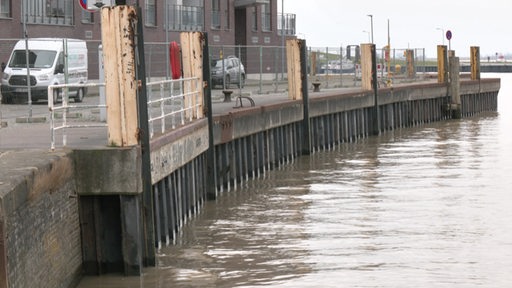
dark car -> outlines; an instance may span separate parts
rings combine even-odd
[[[211,73],[212,89],[217,85],[224,85],[224,89],[229,89],[231,84],[236,83],[240,89],[244,86],[246,77],[245,70],[244,66],[238,58],[234,56],[230,56],[225,59],[221,59],[212,61]]]

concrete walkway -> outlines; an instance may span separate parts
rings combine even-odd
[[[46,102],[42,101],[31,104],[0,104],[0,151],[28,149],[33,149],[50,150],[51,143],[50,118],[48,107]],[[101,128],[79,128],[67,129],[67,148],[84,147],[91,147],[106,146],[108,137],[106,127]],[[221,90],[212,90],[212,96],[214,115],[221,114],[250,107],[250,101],[243,98],[242,107],[236,107],[241,105],[236,99],[239,94],[239,90],[233,88],[232,102],[224,102],[224,97]],[[275,94],[258,94],[248,93],[244,91],[241,96],[248,96],[252,98],[257,106],[266,105],[273,102],[287,101],[287,94],[283,92]],[[99,103],[99,97],[91,92],[84,100],[84,104],[94,105]],[[56,133],[56,149],[63,148],[62,143],[62,134],[60,131]]]
[[[50,150],[51,142],[50,124],[49,122],[50,116],[47,103],[42,101],[34,103],[30,106],[26,104],[0,104],[0,151],[12,150],[31,149]],[[83,148],[103,146],[107,146],[107,130],[104,126],[103,128],[79,128],[67,129],[67,144],[66,148],[74,148],[79,147]],[[240,94],[240,89],[232,89],[233,93],[231,97],[231,102],[224,102],[224,96],[221,89],[212,90],[213,111],[213,115],[219,115],[250,108],[251,104],[248,99],[242,99],[242,108],[237,98]],[[255,103],[255,106],[261,106],[288,101],[288,95],[284,90],[274,93],[258,94],[256,87],[245,87],[242,91],[242,96],[250,97]],[[310,98],[319,97],[335,93],[338,94],[348,94],[361,91],[361,87],[350,87],[348,88],[341,88],[321,89],[321,92],[317,92],[309,91]],[[99,103],[99,98],[97,93],[91,92],[85,98],[83,104],[87,104],[94,105]],[[62,149],[62,133],[59,131],[56,135],[56,149]],[[410,83],[399,85],[401,86],[410,85]],[[28,123],[30,118],[33,123]]]

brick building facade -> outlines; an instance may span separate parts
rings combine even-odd
[[[144,21],[144,41],[150,47],[146,48],[146,61],[154,74],[162,71],[162,57],[164,57],[168,42],[178,41],[180,31],[198,31],[207,32],[209,36],[209,44],[213,46],[282,46],[282,30],[286,36],[293,36],[295,32],[295,14],[278,14],[278,0],[129,0],[125,1],[113,0],[102,0],[108,5],[124,2],[128,5],[139,5],[142,9],[142,21]],[[98,47],[101,42],[100,12],[87,12],[79,5],[88,1],[101,2],[96,0],[0,0],[0,62],[6,62],[16,41],[24,37],[24,26],[28,37],[51,37],[83,39],[87,41],[89,50],[89,78],[97,80],[98,62]],[[247,60],[247,53],[242,53],[243,60]]]

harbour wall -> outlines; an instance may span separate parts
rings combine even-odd
[[[20,150],[0,153],[0,160],[3,167],[8,167],[12,169],[2,169],[0,176],[0,287],[74,287],[82,274],[82,256],[80,230],[78,197],[74,190],[75,184],[72,154],[69,150],[56,153],[48,153],[37,151]]]
[[[451,119],[448,84],[428,83],[378,89],[378,113],[374,107],[374,91],[364,91],[345,93],[335,90],[312,95],[307,103],[300,100],[289,100],[230,111],[212,116],[213,138],[213,149],[209,144],[208,120],[203,119],[159,137],[151,142],[152,197],[153,201],[154,244],[156,248],[172,244],[186,221],[198,214],[205,202],[233,189],[242,183],[289,162],[295,158],[374,134],[430,122]],[[134,236],[147,237],[129,230],[138,225],[137,211],[132,218],[119,216],[141,205],[141,184],[138,172],[141,164],[140,147],[120,149],[97,148],[54,152],[28,151],[4,152],[0,158],[10,169],[2,173],[0,180],[0,272],[0,287],[72,287],[83,273],[98,274],[127,271],[127,263],[133,263],[123,239]],[[497,111],[497,97],[500,87],[500,79],[462,80],[460,86],[462,116],[467,117],[486,111]],[[304,129],[304,105],[308,105],[310,129]],[[213,155],[213,166],[209,159],[209,152]],[[377,114],[380,121],[374,121]]]
[[[302,155],[332,148],[337,145],[372,135],[374,130],[374,96],[372,91],[343,94],[335,91],[311,98],[309,108],[311,128],[310,142],[305,140],[306,136],[303,127],[303,101],[290,101],[268,105],[248,108],[213,117],[214,133],[214,177],[215,197],[234,189],[243,182],[260,176],[267,172],[292,161]],[[184,223],[197,212],[208,197],[207,183],[203,182],[194,187],[191,179],[208,179],[206,153],[193,159],[186,165],[154,184],[156,212],[156,240],[159,247],[172,243]],[[453,119],[449,107],[449,87],[445,84],[420,84],[379,90],[379,132],[383,132],[433,122]],[[461,81],[462,117],[469,117],[485,111],[497,111],[497,97],[500,86],[500,79],[485,79],[477,81]]]

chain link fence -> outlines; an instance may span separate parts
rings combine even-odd
[[[215,68],[215,65],[220,66],[217,62],[221,59],[236,58],[240,60],[240,67],[234,67],[234,70],[243,70],[240,74],[244,74],[245,83],[242,86],[246,93],[259,94],[263,94],[283,92],[287,89],[287,80],[286,51],[282,47],[270,46],[209,46],[210,56],[212,64],[212,80],[219,77],[226,77],[229,72],[225,67],[219,67]],[[220,75],[213,74],[221,68]],[[230,89],[224,85],[220,85],[222,89]]]
[[[361,74],[361,48],[357,45],[349,45],[345,47],[308,47],[308,63],[310,80],[321,83],[324,88],[336,88],[360,86]],[[385,83],[389,80],[395,83],[420,80],[424,78],[428,72],[432,72],[430,66],[436,66],[437,62],[429,63],[426,58],[424,48],[392,49],[377,49],[377,76],[383,80],[379,82]]]
[[[275,93],[286,93],[288,86],[287,80],[286,49],[278,46],[222,46],[212,45],[209,47],[212,73],[210,76],[215,83],[213,94],[222,94],[223,89],[239,90],[239,93],[253,95]],[[308,47],[307,64],[310,82],[320,82],[323,89],[328,88],[355,87],[360,85],[360,45],[350,45],[343,47]],[[426,59],[424,48],[413,48],[403,49],[395,48],[388,50],[382,48],[377,50],[378,72],[379,77],[385,79],[392,78],[393,83],[398,83],[406,81],[417,81],[435,69],[437,62]],[[169,43],[161,42],[146,42],[145,49],[146,74],[150,81],[156,81],[171,78],[171,70],[169,50]],[[96,82],[99,78],[100,41],[87,40],[89,69],[88,74],[89,82]],[[12,48],[19,39],[0,39],[0,61],[7,63]],[[220,75],[213,69],[222,58],[225,62],[220,69]],[[237,61],[227,61],[227,59],[240,59]],[[226,84],[227,74],[230,79]],[[313,88],[311,84],[307,87]]]

